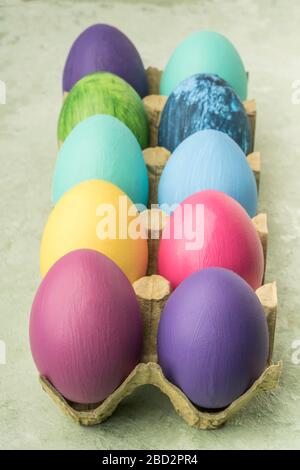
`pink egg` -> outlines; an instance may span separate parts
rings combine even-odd
[[[140,360],[142,341],[142,322],[138,304],[133,288],[126,276],[115,263],[104,255],[94,250],[82,249],[68,253],[54,264],[44,278],[35,296],[30,317],[30,341],[33,357],[40,374],[46,377],[65,398],[78,403],[96,403],[102,401],[116,389],[130,373]]]
[[[244,209],[231,197],[219,191],[208,190],[196,193],[184,200],[171,215],[169,220],[163,231],[158,253],[158,273],[168,279],[174,288],[180,284],[189,275],[202,269],[210,267],[221,267],[229,269],[241,276],[253,289],[257,289],[262,282],[264,267],[264,260],[261,242],[252,221]]]

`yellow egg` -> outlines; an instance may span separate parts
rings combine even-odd
[[[121,189],[109,182],[101,180],[87,180],[75,186],[64,194],[52,211],[47,222],[42,238],[40,254],[40,264],[43,277],[56,261],[70,251],[82,248],[94,249],[106,255],[118,265],[132,282],[146,274],[148,259],[148,247],[137,209]]]

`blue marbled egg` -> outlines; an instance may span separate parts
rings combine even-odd
[[[232,88],[222,79],[215,75],[203,74],[196,74],[182,81],[174,90],[169,97],[163,110],[159,127],[158,144],[166,148],[172,152],[182,141],[192,134],[200,130],[209,129],[218,130],[225,133],[233,139],[241,148],[246,155],[250,152],[251,138],[248,116],[242,103]]]

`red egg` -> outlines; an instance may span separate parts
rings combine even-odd
[[[229,269],[241,276],[253,289],[257,289],[262,282],[264,267],[264,260],[261,242],[251,219],[243,208],[231,197],[219,191],[208,190],[196,193],[184,200],[171,215],[169,220],[163,231],[158,253],[158,273],[170,281],[174,288],[192,273],[208,267],[221,267]]]
[[[138,304],[133,288],[126,276],[115,263],[104,255],[94,250],[82,249],[68,253],[54,264],[44,278],[38,290],[33,303],[30,319],[30,341],[33,357],[40,374],[46,377],[65,398],[78,403],[96,403],[102,401],[116,389],[130,373],[140,360],[142,341],[142,322]]]

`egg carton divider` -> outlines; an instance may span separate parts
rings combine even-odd
[[[151,223],[151,231],[148,235],[149,261],[147,274],[155,274],[157,270],[156,264],[158,243],[163,228],[168,219],[167,215],[158,209],[158,190],[159,181],[165,166],[171,154],[168,150],[162,147],[151,147],[143,150],[144,160],[147,168],[149,183],[149,207],[152,207],[151,211],[146,211],[142,214],[144,223],[148,231]],[[252,219],[261,240],[264,256],[265,263],[263,280],[264,282],[267,256],[268,229],[267,224],[267,215],[263,213],[257,215]],[[259,152],[254,152],[247,157],[247,161],[253,172],[257,183],[257,187],[259,188],[261,165],[261,156]],[[157,206],[157,208],[152,208]]]
[[[145,109],[148,116],[150,133],[150,146],[153,147],[157,146],[158,140],[158,131],[161,115],[162,112],[168,97],[159,94],[159,87],[162,71],[157,68],[149,66],[146,70],[148,79],[149,93],[143,100]],[[244,107],[248,116],[251,138],[250,150],[253,152],[255,140],[256,118],[257,114],[256,105],[256,101],[252,99],[243,102]]]

